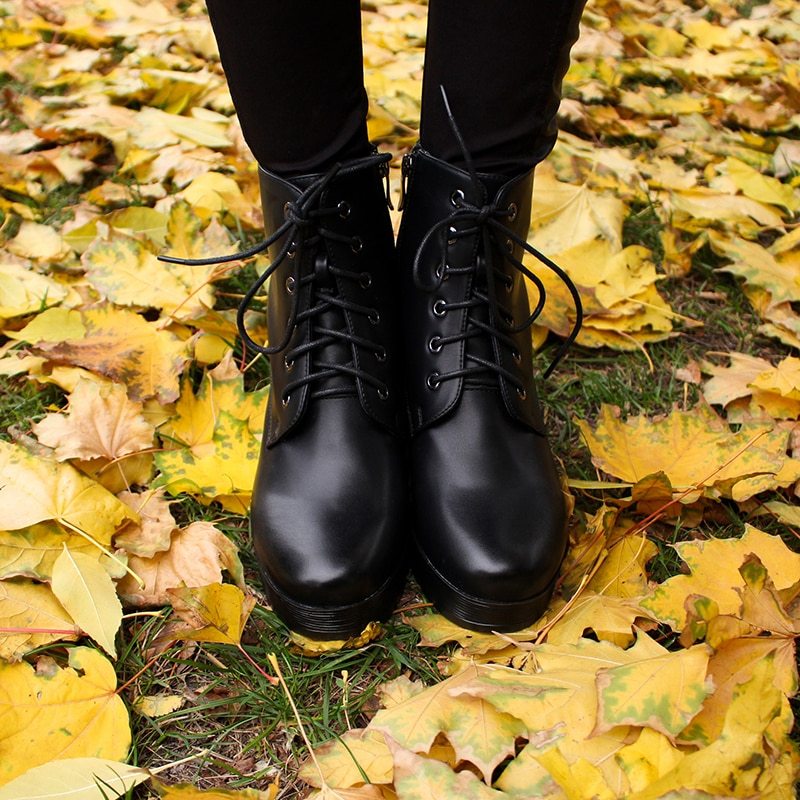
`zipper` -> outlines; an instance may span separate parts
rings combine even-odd
[[[398,210],[402,211],[405,205],[408,179],[412,169],[413,163],[413,157],[409,152],[403,156],[401,164],[401,192]]]
[[[385,195],[388,208],[394,211],[394,207],[391,198],[390,175],[390,167],[388,162],[384,162],[380,164],[380,174],[385,183]]]

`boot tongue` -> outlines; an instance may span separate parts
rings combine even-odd
[[[319,366],[321,363],[348,364],[352,363],[352,352],[347,343],[337,339],[331,343],[315,349],[311,352],[311,373],[326,369]],[[324,250],[316,255],[314,266],[315,274],[314,287],[315,297],[312,302],[316,305],[324,301],[326,297],[338,294],[335,278],[329,272],[327,255]],[[322,328],[341,331],[347,330],[343,310],[331,305],[327,310],[313,317],[311,323],[318,330]],[[314,381],[311,391],[332,390],[352,395],[354,388],[354,379],[348,375],[338,374],[330,378]],[[314,339],[323,338],[324,334],[312,334]]]

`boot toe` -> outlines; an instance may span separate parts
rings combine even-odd
[[[531,609],[522,616],[535,618],[548,598],[566,548],[566,503],[546,437],[521,427],[492,407],[499,402],[489,393],[467,391],[459,409],[445,424],[424,430],[415,439],[413,454],[415,533],[422,568],[439,588],[438,605],[447,613],[447,595],[459,594],[497,612],[488,612],[490,627],[495,616],[499,628],[506,627],[502,614],[509,604]],[[480,619],[472,619],[473,626],[480,626]],[[455,620],[467,625],[470,619]]]

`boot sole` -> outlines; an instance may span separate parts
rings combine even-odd
[[[346,640],[360,635],[369,623],[386,620],[395,609],[396,602],[404,586],[408,571],[405,566],[394,573],[373,593],[363,600],[350,604],[338,606],[313,606],[296,601],[277,588],[271,580],[263,567],[259,566],[259,571],[266,594],[272,608],[285,624],[294,632],[315,640]]]
[[[418,547],[415,552],[413,571],[424,594],[446,618],[460,626],[474,631],[510,633],[525,628],[541,617],[548,605],[556,584],[557,574],[543,591],[524,600],[511,602],[493,601],[473,596],[464,592],[441,575]]]

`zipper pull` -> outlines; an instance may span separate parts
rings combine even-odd
[[[408,153],[403,156],[401,166],[401,193],[398,210],[402,211],[405,205],[407,186],[408,178],[410,174],[413,160],[411,153]]]
[[[394,210],[394,207],[391,198],[390,173],[390,167],[388,162],[384,162],[380,164],[380,174],[385,182],[385,193],[387,205],[389,209]]]

